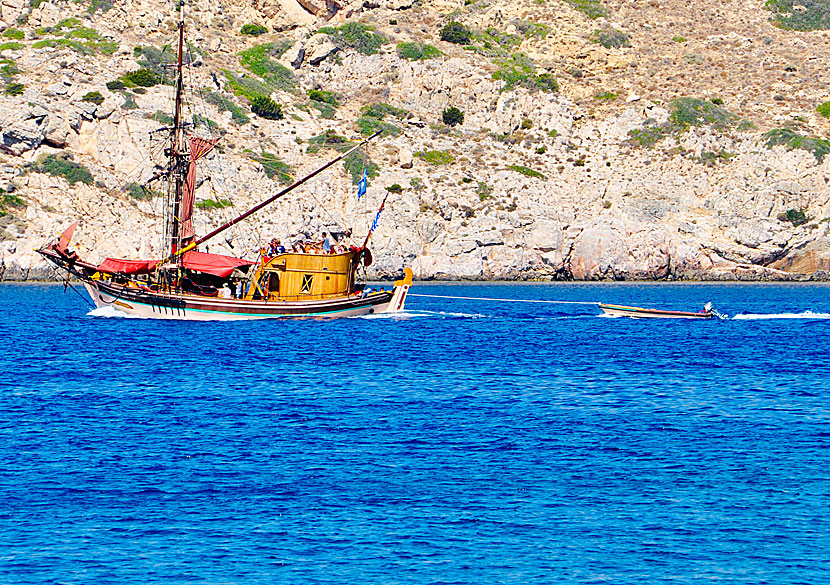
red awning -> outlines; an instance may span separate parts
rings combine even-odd
[[[190,270],[201,272],[224,278],[230,276],[234,269],[243,266],[249,266],[255,263],[253,262],[228,256],[212,254],[194,251],[190,251],[183,254],[182,261],[184,267]]]
[[[100,272],[131,274],[144,274],[152,272],[159,260],[132,260],[124,259],[106,258],[97,268]]]

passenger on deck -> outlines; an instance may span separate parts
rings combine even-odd
[[[323,238],[321,244],[322,248],[322,252],[326,254],[330,254],[332,252],[332,248],[331,243],[328,237],[326,232],[322,233]]]

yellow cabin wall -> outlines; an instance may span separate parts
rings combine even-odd
[[[318,254],[286,253],[278,255],[256,270],[253,280],[245,298],[252,299],[260,292],[254,282],[265,288],[265,276],[268,275],[268,298],[274,300],[311,300],[345,296],[349,293],[352,285],[352,277],[353,253],[348,252],[339,254]],[[303,292],[303,279],[310,279],[310,292]],[[275,274],[279,280],[278,290],[274,290],[270,283],[273,278]]]

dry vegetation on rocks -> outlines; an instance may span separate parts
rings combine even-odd
[[[350,227],[363,234],[388,186],[394,187],[376,238],[376,276],[394,276],[406,263],[422,278],[822,278],[830,268],[830,118],[830,79],[826,1],[722,4],[673,0],[465,0],[381,0],[379,7],[313,0],[300,4],[210,0],[187,7],[189,110],[193,131],[223,138],[205,162],[213,180],[198,183],[199,230],[207,230],[348,147],[350,140],[382,129],[384,137],[259,217],[255,230],[241,229],[233,234],[234,251],[257,248],[258,239],[272,234],[287,238]],[[0,0],[0,187],[3,195],[0,270],[4,279],[44,278],[52,274],[30,250],[79,217],[78,244],[113,256],[148,257],[158,253],[159,185],[144,187],[164,147],[158,127],[169,126],[176,19],[167,2]],[[358,203],[354,186],[367,168],[370,192]]]

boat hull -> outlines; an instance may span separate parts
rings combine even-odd
[[[243,320],[277,318],[313,318],[352,317],[403,309],[404,296],[397,305],[392,305],[397,290],[372,292],[366,295],[311,301],[268,301],[203,297],[195,295],[161,293],[95,281],[87,281],[83,284],[97,308],[109,307],[128,316],[155,319],[204,321],[215,320]]]
[[[617,305],[604,304],[600,303],[599,307],[605,314],[614,317],[646,318],[657,319],[693,319],[704,320],[713,318],[715,314],[711,311],[695,312],[672,311]]]

